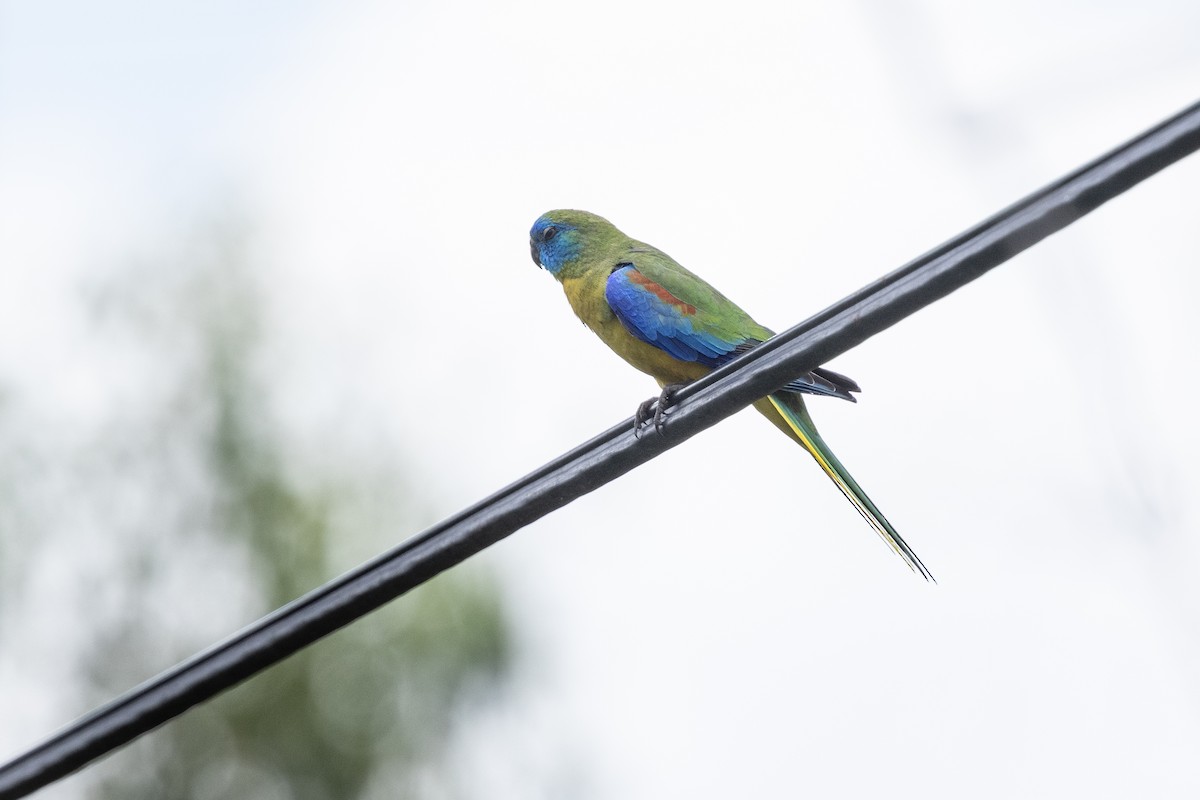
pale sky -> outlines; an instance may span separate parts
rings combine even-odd
[[[528,260],[527,229],[548,208],[585,207],[671,254],[771,327],[784,329],[1200,97],[1199,6],[1183,3],[1012,2],[990,9],[955,2],[674,4],[207,3],[202,10],[139,2],[65,2],[0,2],[0,374],[29,388],[44,419],[84,419],[106,393],[104,368],[90,362],[77,287],[132,254],[158,251],[229,208],[251,221],[255,251],[277,286],[279,414],[304,442],[381,431],[399,443],[437,517],[447,516],[632,413],[655,389],[576,322],[554,280]],[[521,699],[460,744],[480,797],[528,797],[521,765],[577,770],[594,797],[1196,797],[1200,746],[1199,426],[1193,413],[1200,162],[1193,157],[831,364],[865,387],[858,405],[818,400],[809,405],[827,440],[941,582],[928,587],[880,543],[807,456],[752,413],[741,414],[503,542],[481,557],[501,571],[527,640]],[[14,753],[65,721],[33,707],[21,732],[0,731],[3,754]]]

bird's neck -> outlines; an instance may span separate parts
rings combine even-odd
[[[581,279],[593,271],[594,265],[590,264],[582,259],[577,259],[572,261],[563,263],[553,275],[561,282],[573,281]]]

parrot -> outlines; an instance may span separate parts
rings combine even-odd
[[[635,435],[652,419],[655,431],[662,432],[665,411],[678,389],[775,335],[714,288],[659,249],[628,236],[603,217],[583,210],[552,210],[538,217],[529,232],[532,261],[559,281],[574,313],[590,330],[633,367],[657,380],[662,394],[641,404],[635,415]],[[754,408],[807,451],[872,528],[915,573],[933,582],[931,573],[841,463],[818,432],[804,402],[804,394],[834,397],[853,402],[860,387],[850,378],[820,366],[754,403]]]

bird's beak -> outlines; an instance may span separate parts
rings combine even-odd
[[[540,260],[540,256],[536,245],[532,238],[530,240],[530,247],[531,257],[535,264],[540,268],[543,266]]]

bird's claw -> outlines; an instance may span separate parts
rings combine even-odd
[[[654,430],[657,434],[662,435],[668,408],[677,392],[684,384],[671,384],[664,387],[658,397],[648,399],[640,404],[635,413],[635,437],[641,438],[642,428],[647,422],[652,420]]]
[[[651,410],[658,398],[650,398],[640,403],[635,413],[635,425],[634,432],[636,438],[640,438],[642,426],[654,415]]]

